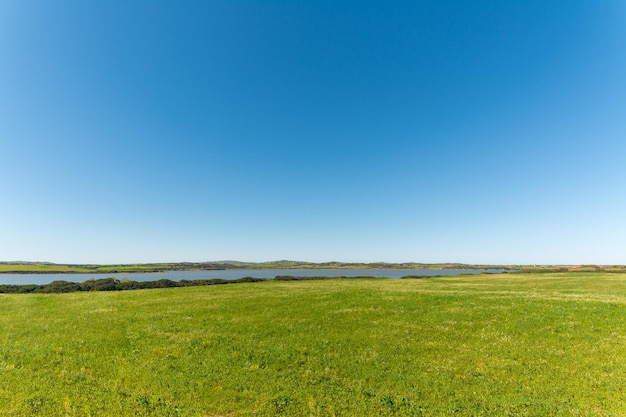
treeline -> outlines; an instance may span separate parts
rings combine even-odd
[[[0,293],[61,293],[97,291],[114,291],[182,287],[215,285],[267,281],[273,279],[246,277],[230,280],[217,278],[213,279],[185,280],[175,281],[167,279],[162,279],[154,281],[134,281],[126,279],[120,280],[112,277],[110,278],[88,280],[80,283],[60,280],[41,285],[33,284],[18,285],[16,284],[0,284]],[[281,281],[318,280],[348,278],[346,277],[327,277],[319,276],[313,277],[277,276],[272,280]],[[354,278],[373,278],[371,277],[351,277]]]
[[[163,288],[198,286],[264,281],[266,279],[247,277],[234,280],[217,279],[197,280],[186,280],[174,281],[167,279],[162,279],[154,281],[134,281],[125,279],[121,280],[114,278],[108,278],[92,280],[88,280],[80,283],[61,280],[42,285],[32,284],[21,285],[11,284],[0,284],[0,293],[66,293],[84,291],[114,291]]]

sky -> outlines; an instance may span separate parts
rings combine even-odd
[[[497,0],[441,1],[165,1],[1,0],[0,13],[0,261],[45,261],[61,263],[122,263],[233,260],[249,261],[290,260],[364,262],[458,262],[480,264],[626,264],[626,3],[619,1],[542,1],[504,2]]]

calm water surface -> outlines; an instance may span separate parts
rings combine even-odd
[[[273,278],[280,275],[285,275],[305,277],[316,276],[336,277],[340,276],[351,277],[361,276],[399,278],[409,275],[424,276],[451,276],[463,274],[478,274],[484,272],[500,273],[506,270],[425,270],[403,269],[317,269],[313,270],[303,269],[235,269],[233,270],[199,271],[174,271],[159,273],[120,273],[84,274],[0,274],[0,284],[36,284],[41,285],[60,280],[72,282],[81,282],[92,279],[99,279],[111,277],[136,281],[153,281],[161,279],[168,279],[173,281],[220,278],[231,280],[245,277],[264,278]]]

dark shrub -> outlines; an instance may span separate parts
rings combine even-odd
[[[79,291],[81,290],[80,284],[73,282],[69,282],[60,280],[62,281],[54,281],[49,284],[45,285],[42,292],[51,293],[63,293]]]
[[[114,278],[103,278],[105,279],[100,279],[95,281],[94,284],[94,290],[97,291],[111,291],[118,290],[118,286],[120,282],[120,281]]]

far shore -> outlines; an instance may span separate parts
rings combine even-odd
[[[535,273],[540,272],[626,272],[626,265],[496,265],[449,263],[387,263],[383,262],[365,263],[329,262],[318,263],[294,261],[253,262],[225,261],[215,261],[213,262],[192,262],[106,265],[88,264],[59,264],[43,262],[0,262],[0,274],[86,274],[139,273],[161,273],[175,271],[210,271],[233,270],[286,269],[334,269],[338,270],[347,269],[355,270],[390,269],[431,270],[460,270],[493,269]]]

